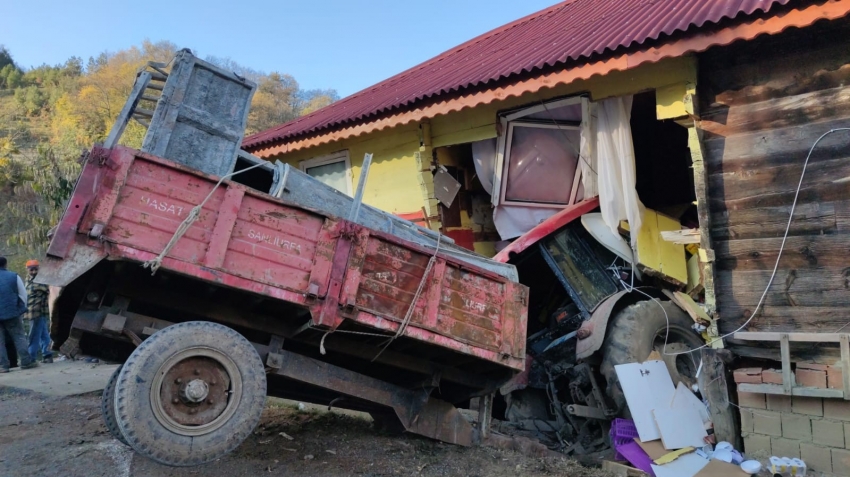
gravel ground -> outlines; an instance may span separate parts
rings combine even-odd
[[[110,436],[102,422],[99,408],[100,396],[95,394],[58,398],[0,387],[0,475],[29,476],[102,476],[107,477],[152,476],[304,476],[465,476],[474,477],[541,476],[604,477],[608,475],[597,469],[588,469],[568,459],[527,457],[515,452],[482,447],[468,448],[445,444],[410,434],[398,435],[381,434],[373,428],[370,418],[354,413],[303,411],[277,400],[269,400],[261,424],[252,436],[231,454],[213,463],[191,468],[170,468],[138,456]]]

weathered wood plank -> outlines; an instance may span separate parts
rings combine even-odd
[[[844,394],[843,390],[837,389],[830,389],[807,387],[801,387],[799,386],[791,388],[790,393],[786,393],[783,385],[771,384],[739,383],[738,390],[744,392],[764,394],[789,394],[797,396],[833,398],[843,398]]]
[[[805,268],[807,263],[809,267],[824,266],[842,266],[847,264],[847,256],[850,251],[850,234],[829,234],[825,235],[789,236],[787,240],[779,268]],[[739,269],[742,261],[753,260],[759,261],[755,266],[750,265],[749,269],[766,268],[772,269],[778,252],[782,242],[782,237],[771,237],[769,238],[760,238],[720,241],[715,242],[715,252],[719,262],[727,261],[721,268],[728,269]],[[832,258],[838,258],[837,262]]]
[[[819,137],[831,129],[850,127],[850,118],[845,117],[821,122],[757,132],[736,135],[728,137],[711,136],[707,132],[703,140],[706,167],[709,174],[735,172],[745,172],[753,169],[791,164],[802,164],[810,148]],[[847,155],[847,134],[836,133],[824,138],[812,153],[810,164],[831,159],[838,155]]]
[[[785,232],[790,211],[790,205],[772,207],[764,207],[753,209],[734,209],[713,213],[711,235],[716,240],[754,238],[781,237]],[[794,215],[788,235],[807,235],[813,233],[819,234],[839,232],[835,202],[816,202],[812,203],[798,203]]]
[[[828,267],[812,269],[782,269],[777,271],[770,291],[788,293],[812,291],[833,291],[847,294],[848,301],[850,298],[850,267]],[[716,273],[716,287],[719,293],[726,293],[734,295],[741,293],[761,293],[765,288],[773,270],[721,270]]]
[[[728,204],[739,200],[760,197],[767,202],[772,197],[787,197],[790,205],[799,182],[802,171],[803,154],[799,164],[789,164],[777,166],[770,166],[766,164],[762,167],[746,171],[739,171],[710,174],[708,178],[713,201],[722,200]],[[846,147],[844,153],[829,159],[809,163],[801,187],[801,192],[814,189],[820,189],[824,186],[838,185],[846,193],[850,185],[850,147]],[[850,132],[848,132],[845,139],[850,139]],[[727,209],[735,209],[731,206],[727,205]],[[837,199],[845,198],[846,194]]]
[[[730,392],[727,384],[730,379],[727,363],[722,357],[729,356],[728,351],[723,351],[707,348],[700,350],[700,357],[703,367],[703,371],[698,378],[699,387],[703,395],[708,401],[708,407],[718,441],[726,441],[732,443],[734,447],[740,448],[741,442],[740,431],[735,417],[729,397]]]
[[[789,29],[780,35],[764,36],[745,42],[738,42],[723,48],[715,48],[699,55],[700,70],[698,82],[700,93],[700,111],[708,111],[714,104],[734,105],[778,97],[785,97],[820,89],[825,89],[846,84],[848,75],[846,45],[848,21],[844,19],[836,21],[817,23],[804,29]]]
[[[840,342],[840,338],[841,334],[837,333],[813,333],[809,332],[795,333],[767,332],[738,332],[731,336],[735,339],[746,341],[770,341],[781,342],[786,337],[789,342],[832,342],[836,343]]]
[[[777,97],[754,103],[715,108],[701,115],[701,126],[712,135],[727,137],[743,133],[776,129],[832,119],[838,117],[850,117],[850,86],[840,86],[835,88],[813,91],[798,95]],[[846,80],[850,80],[850,68],[848,68]]]
[[[761,308],[759,313],[750,323],[747,329],[760,331],[832,333],[842,330],[850,330],[850,310],[844,306],[798,306],[794,307],[769,305]],[[721,301],[719,310],[721,331],[727,333],[735,330],[743,324],[755,308],[755,304],[737,304],[732,296],[727,300],[726,295],[721,295]]]
[[[786,333],[780,333],[780,356],[782,368],[782,385],[784,394],[791,395],[794,384],[794,376],[791,367],[790,346],[789,335]]]
[[[795,362],[804,361],[809,361],[821,364],[834,365],[840,358],[838,346],[832,347],[822,344],[818,346],[813,346],[810,344],[802,344],[796,345],[792,344],[791,349],[791,360]],[[780,351],[777,343],[773,343],[761,345],[755,343],[726,339],[727,348],[737,356],[764,359],[776,361],[780,361]]]

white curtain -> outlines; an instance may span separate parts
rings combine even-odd
[[[479,141],[472,143],[472,150],[473,160],[478,178],[487,193],[492,195],[493,181],[496,158],[496,152],[497,142],[496,138]]]
[[[635,161],[630,124],[630,116],[632,101],[632,95],[602,100],[597,106],[596,137],[596,170],[598,174],[598,188],[602,218],[614,234],[618,234],[618,227],[621,220],[627,220],[629,224],[632,248],[635,249],[638,233],[641,227],[644,208],[638,197],[635,187],[636,181]]]

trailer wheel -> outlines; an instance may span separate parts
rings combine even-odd
[[[116,417],[120,429],[129,444],[136,452],[166,465],[179,466],[197,465],[220,458],[238,446],[256,427],[264,407],[266,394],[266,378],[263,364],[254,347],[241,335],[228,327],[208,322],[185,322],[165,328],[144,341],[131,355],[122,368],[115,390]]]
[[[102,416],[107,429],[111,435],[125,445],[128,445],[118,426],[116,419],[114,393],[116,383],[122,367],[120,365],[111,376],[102,394],[101,406]]]
[[[664,355],[664,345],[669,318],[669,333],[666,350],[670,354],[696,348],[704,344],[702,338],[691,328],[694,322],[683,310],[671,302],[650,300],[639,302],[623,309],[612,320],[608,327],[609,331],[602,348],[603,358],[600,370],[607,382],[607,394],[613,401],[620,414],[628,415],[628,409],[625,398],[614,368],[615,365],[644,361],[653,350],[658,350],[666,364],[674,383],[682,381],[688,384],[694,382],[699,361],[690,354],[682,354],[675,356]]]

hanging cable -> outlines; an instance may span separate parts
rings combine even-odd
[[[665,311],[665,316],[667,319],[667,324],[663,354],[669,356],[675,356],[683,354],[692,353],[709,346],[746,328],[756,315],[764,303],[767,294],[774,281],[790,230],[791,225],[808,164],[811,156],[817,145],[826,137],[831,134],[842,131],[850,131],[850,128],[836,128],[828,131],[820,136],[811,147],[805,159],[790,211],[788,220],[773,270],[764,291],[761,296],[755,308],[746,321],[739,327],[733,331],[723,335],[697,348],[691,350],[673,353],[667,353],[666,349],[669,337],[670,327],[669,318]]]

